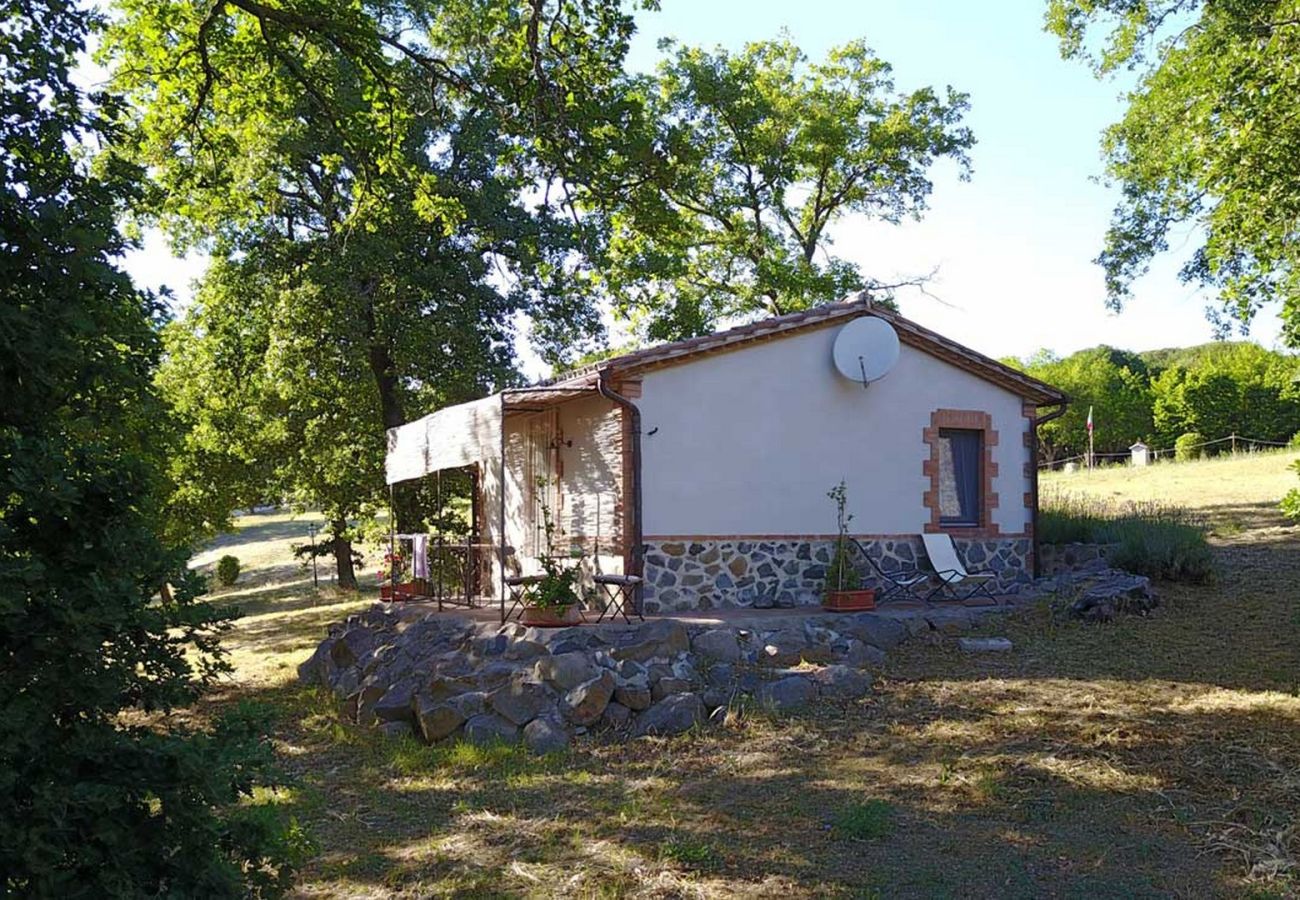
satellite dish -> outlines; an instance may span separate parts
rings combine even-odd
[[[833,347],[833,361],[836,369],[843,377],[862,384],[864,388],[888,374],[899,359],[899,339],[893,327],[883,319],[873,316],[864,316],[852,320],[841,328],[835,339]]]

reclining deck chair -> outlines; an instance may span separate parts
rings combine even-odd
[[[892,571],[885,570],[856,538],[850,538],[860,555],[866,559],[882,586],[876,598],[877,605],[900,599],[909,599],[923,603],[928,603],[927,597],[919,592],[919,587],[929,581],[930,576],[915,569],[899,569]]]
[[[921,536],[927,554],[940,584],[925,597],[927,601],[939,594],[954,600],[963,601],[981,595],[997,603],[998,599],[989,591],[989,585],[997,580],[994,572],[968,572],[958,555],[951,537],[943,533],[928,533]],[[963,594],[962,587],[967,586]]]

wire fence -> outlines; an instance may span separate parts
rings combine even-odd
[[[1228,436],[1181,447],[1155,448],[1148,448],[1147,451],[1153,461],[1163,456],[1175,455],[1177,448],[1184,451],[1231,443],[1233,453],[1238,452],[1238,444],[1243,445],[1248,453],[1261,447],[1282,448],[1289,446],[1288,442],[1272,441],[1232,434]],[[1068,463],[1088,460],[1088,454],[1080,454],[1038,464],[1039,470],[1047,470],[1063,466]],[[1093,461],[1108,459],[1129,459],[1132,455],[1131,451],[1124,452],[1092,453]]]

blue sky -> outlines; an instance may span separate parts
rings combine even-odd
[[[1044,346],[1065,353],[1100,343],[1138,350],[1208,341],[1213,335],[1204,315],[1205,297],[1177,280],[1176,270],[1195,244],[1188,235],[1173,236],[1170,250],[1136,286],[1134,300],[1121,315],[1106,311],[1100,269],[1091,262],[1099,250],[1116,193],[1095,180],[1101,173],[1099,139],[1102,129],[1121,115],[1123,82],[1098,82],[1082,64],[1060,60],[1055,40],[1041,30],[1043,0],[999,0],[990,4],[955,0],[799,0],[662,0],[660,12],[641,14],[629,64],[643,70],[655,65],[658,39],[671,36],[684,43],[732,48],[777,35],[783,27],[811,58],[821,57],[829,47],[861,37],[893,67],[898,89],[950,85],[971,95],[968,122],[977,137],[971,182],[959,182],[954,166],[937,167],[929,210],[922,221],[896,227],[849,217],[834,228],[835,252],[881,280],[939,270],[930,288],[939,301],[909,291],[898,298],[905,315],[990,355],[1026,355]],[[202,272],[202,260],[173,260],[159,237],[151,235],[143,251],[132,254],[127,266],[143,285],[168,284],[186,297],[188,282]],[[1257,317],[1251,336],[1268,347],[1277,345],[1278,320],[1271,310]]]

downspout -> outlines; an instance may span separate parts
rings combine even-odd
[[[608,369],[601,368],[598,372],[597,389],[600,394],[624,410],[629,416],[631,442],[629,450],[630,485],[624,485],[631,505],[630,527],[631,567],[624,574],[643,576],[642,559],[643,555],[641,459],[641,416],[639,408],[629,399],[614,391],[608,384]],[[643,596],[643,582],[635,587],[635,609],[641,610]]]
[[[499,496],[498,517],[496,542],[497,546],[501,624],[505,625],[506,607],[506,563],[507,559],[506,536],[506,403],[504,390],[500,393],[499,424],[499,479],[497,488]]]
[[[1041,577],[1041,559],[1039,549],[1039,530],[1038,526],[1039,506],[1038,427],[1063,415],[1067,409],[1069,401],[1067,397],[1058,403],[1048,405],[1058,407],[1044,416],[1035,415],[1031,427],[1031,451],[1033,507],[1031,518],[1033,565],[1033,576],[1037,578]]]

